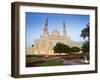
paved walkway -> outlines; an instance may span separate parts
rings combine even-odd
[[[76,62],[79,60],[77,59],[68,60],[62,59],[64,65],[80,65],[82,63]]]

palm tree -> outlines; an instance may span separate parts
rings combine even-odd
[[[81,35],[80,36],[84,39],[88,38],[89,40],[89,27],[90,27],[89,23],[85,25],[87,26],[81,31]]]
[[[90,27],[89,23],[85,25],[87,26],[81,31],[81,35],[80,35],[84,40],[82,48],[83,52],[89,52],[89,27]]]

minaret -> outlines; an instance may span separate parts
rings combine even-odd
[[[46,18],[44,30],[44,35],[47,36],[49,34],[48,29],[48,18]]]
[[[65,23],[65,21],[63,21],[63,35],[67,37],[67,33]]]

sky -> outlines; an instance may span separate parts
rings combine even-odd
[[[47,17],[48,19],[48,30],[51,35],[52,31],[57,30],[61,33],[62,36],[63,34],[63,21],[65,21],[66,28],[69,38],[70,36],[73,41],[81,42],[83,40],[81,36],[80,38],[81,30],[87,26],[85,25],[89,23],[89,15],[84,15],[68,14],[55,14],[51,13],[53,14],[49,13],[40,13],[28,12],[24,13],[26,14],[25,18],[26,16],[25,24],[26,22],[26,27],[25,31],[26,29],[25,33],[26,31],[25,35],[26,33],[25,40],[26,40],[25,43],[27,48],[31,47],[34,42],[34,40],[38,39],[40,36],[41,35],[43,34],[43,30],[45,26],[45,22]]]

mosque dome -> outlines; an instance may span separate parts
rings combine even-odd
[[[53,36],[60,36],[60,32],[56,30],[55,29],[52,33]]]

